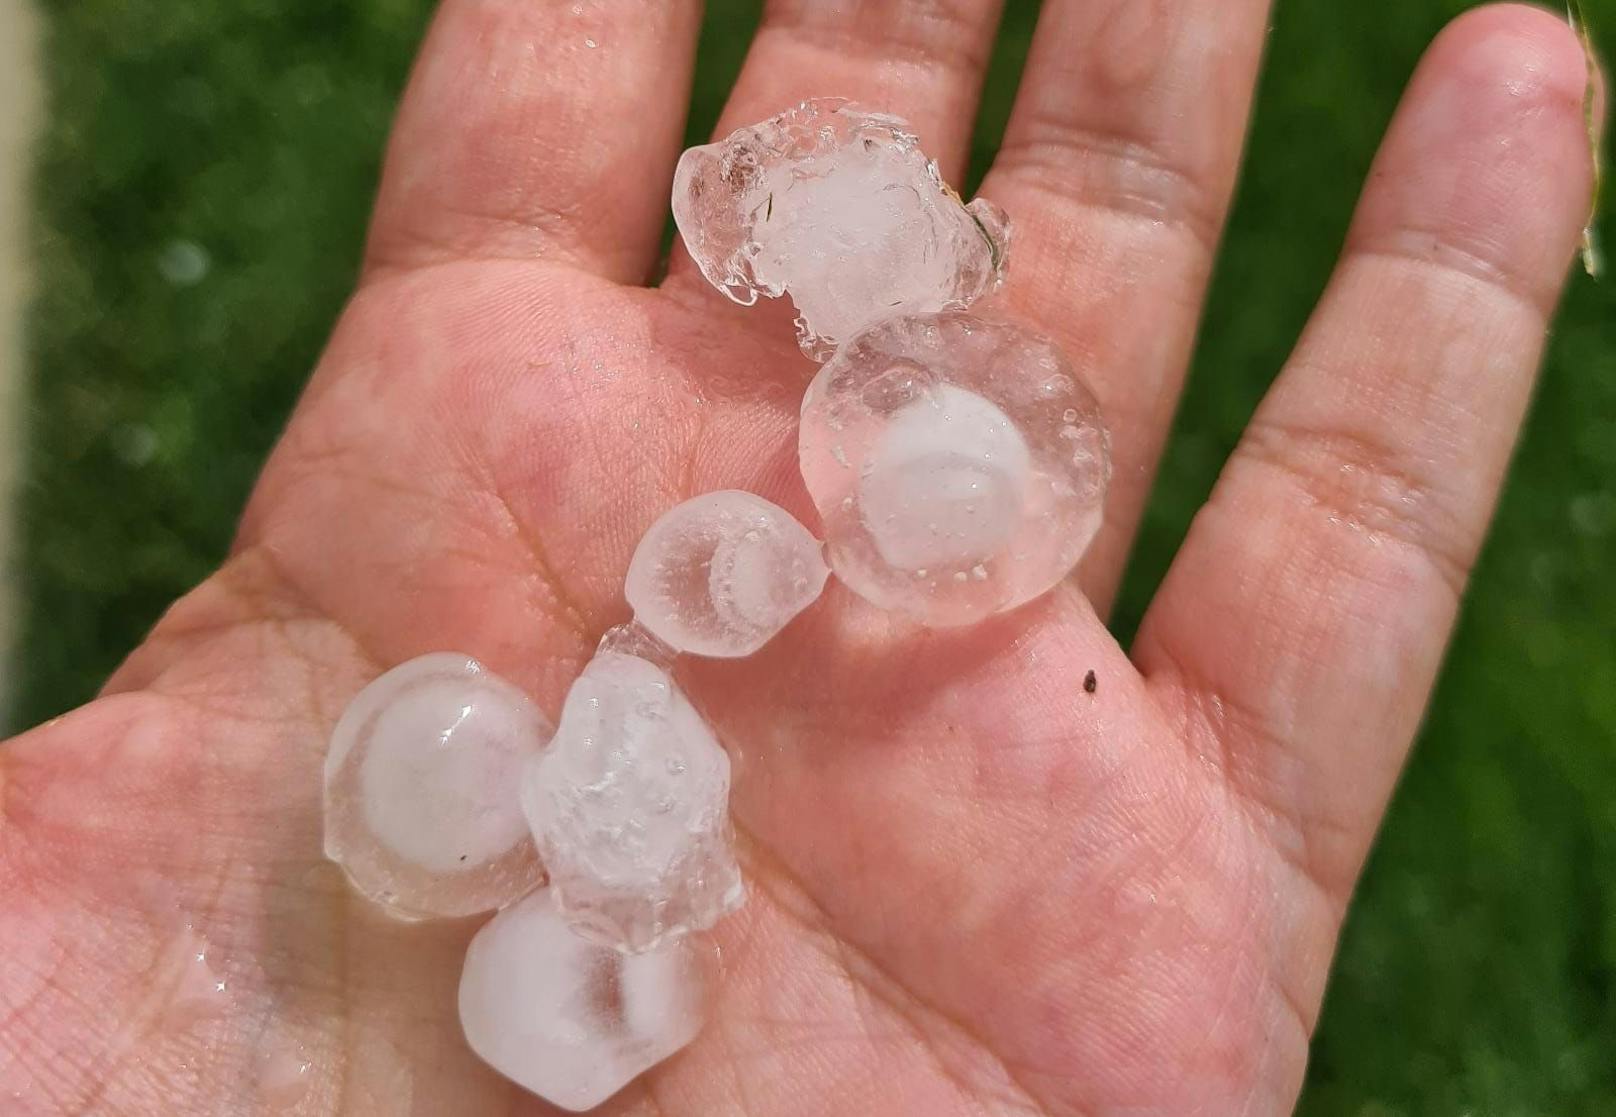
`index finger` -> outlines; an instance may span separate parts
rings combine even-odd
[[[369,268],[409,267],[463,258],[523,256],[578,266],[622,282],[642,281],[657,257],[671,177],[685,118],[700,10],[699,0],[641,0],[627,4],[570,4],[552,0],[444,0],[421,51],[394,126],[367,249]]]

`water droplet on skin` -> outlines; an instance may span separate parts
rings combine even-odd
[[[210,962],[208,944],[191,928],[187,926],[166,950],[153,983],[154,990],[166,991],[167,996],[161,1015],[164,1024],[177,1029],[185,1029],[203,1020],[222,1014],[229,1006],[227,984],[218,974]]]
[[[299,1104],[310,1090],[312,1064],[295,1044],[282,1041],[269,1045],[260,1057],[256,1082],[257,1095],[268,1109],[283,1111]]]
[[[593,49],[599,47],[597,41],[592,38],[585,38],[584,45],[588,48]]]
[[[107,1040],[107,1048],[119,1058],[150,1041],[154,1033],[164,1030],[184,1032],[204,1021],[224,1014],[232,1006],[227,984],[210,961],[211,946],[190,924],[182,924],[164,946],[150,969],[144,997],[126,1017],[123,1026]]]

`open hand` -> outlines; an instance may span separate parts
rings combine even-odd
[[[1385,141],[1333,283],[1187,539],[1131,650],[1119,648],[1104,623],[1182,380],[1233,179],[1268,12],[1262,0],[1047,0],[1018,104],[984,189],[1017,223],[1009,283],[997,309],[1055,336],[1092,383],[1112,428],[1116,469],[1104,527],[1073,585],[977,628],[928,632],[876,611],[835,586],[755,659],[687,664],[686,687],[738,755],[733,805],[752,902],[715,932],[724,960],[710,1025],[691,1047],[626,1089],[603,1112],[665,1117],[1284,1114],[1294,1104],[1342,912],[1426,700],[1526,402],[1545,329],[1590,199],[1582,50],[1562,21],[1532,8],[1495,6],[1463,16],[1430,50]],[[319,768],[328,732],[347,699],[386,667],[432,649],[471,653],[554,712],[603,629],[624,619],[622,574],[642,530],[673,503],[713,488],[753,489],[814,523],[796,468],[795,414],[810,372],[779,305],[742,311],[711,290],[677,249],[665,282],[649,289],[683,123],[699,10],[694,1],[445,0],[396,124],[361,283],[246,513],[233,558],[172,611],[95,702],[0,749],[0,1106],[9,1114],[531,1114],[547,1108],[478,1063],[460,1040],[453,993],[472,922],[395,925],[368,908],[320,855]],[[763,118],[806,96],[839,95],[906,117],[957,180],[996,15],[996,0],[777,0],[760,32],[719,131]]]

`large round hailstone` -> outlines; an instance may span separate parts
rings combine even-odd
[[[670,509],[649,528],[634,553],[626,576],[625,594],[639,624],[674,649],[712,657],[741,657],[756,651],[818,597],[829,574],[819,542],[783,509],[748,492],[729,490],[704,494]]]
[[[354,698],[335,726],[326,759],[324,790],[325,852],[344,869],[358,891],[400,918],[456,917],[492,910],[513,901],[537,885],[544,877],[520,805],[518,789],[524,762],[541,751],[554,732],[550,722],[522,692],[465,655],[435,652],[400,664],[371,683]]]
[[[953,312],[888,318],[842,346],[813,380],[803,402],[799,444],[802,474],[823,521],[830,567],[849,588],[872,602],[937,627],[968,624],[1026,602],[1050,589],[1072,570],[1099,528],[1110,470],[1109,441],[1096,401],[1060,350],[1046,337],[1011,323]]]
[[[548,889],[533,893],[500,913],[477,933],[468,948],[458,992],[459,1016],[469,1047],[496,1071],[547,1101],[568,1111],[585,1111],[600,1105],[634,1078],[691,1042],[704,1021],[706,972],[702,947],[686,938],[645,953],[625,954],[581,937],[567,924]]]

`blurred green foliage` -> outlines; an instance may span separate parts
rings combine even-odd
[[[219,562],[251,483],[319,350],[352,279],[388,119],[429,13],[427,0],[173,0],[161,6],[110,0],[48,0],[50,115],[37,177],[39,293],[32,320],[32,389],[21,567],[25,603],[11,723],[24,727],[86,699],[171,600]],[[1301,1111],[1311,1117],[1563,1117],[1616,1114],[1616,284],[1577,277],[1557,326],[1538,399],[1427,725],[1348,924]],[[1208,310],[1202,345],[1118,613],[1118,631],[1130,634],[1188,522],[1323,286],[1377,140],[1423,45],[1464,5],[1456,0],[1279,0],[1247,168]],[[758,15],[752,2],[714,0],[703,35],[691,137],[711,127]],[[973,171],[980,175],[1002,132],[1036,12],[1027,0],[1011,0],[983,107]],[[1616,33],[1616,0],[1584,0],[1596,41]]]

